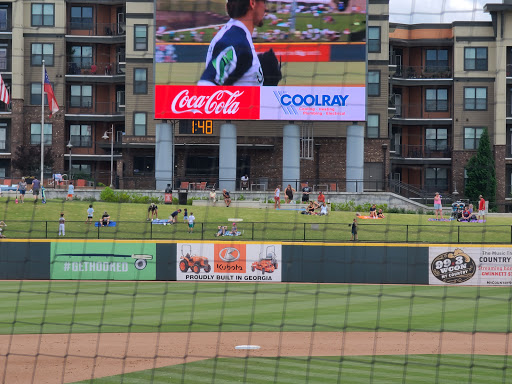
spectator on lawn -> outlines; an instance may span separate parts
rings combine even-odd
[[[327,206],[325,202],[323,202],[323,203],[320,207],[320,211],[319,215],[328,215],[328,211]]]
[[[59,227],[58,236],[65,236],[65,222],[64,213],[62,213],[60,214],[59,223]]]
[[[21,202],[24,203],[24,199],[26,191],[27,185],[26,180],[25,182],[25,177],[22,177],[21,181],[19,182],[17,187],[17,191],[19,191],[20,195]]]
[[[293,198],[295,190],[294,187],[293,189],[289,183],[285,191],[285,200],[286,204],[288,204],[293,201]]]
[[[442,204],[441,197],[438,191],[435,193],[434,202],[434,207],[436,216],[436,220],[441,219],[443,219],[442,208]]]
[[[195,226],[194,220],[195,222],[195,218],[194,216],[192,211],[188,217],[188,232],[191,233],[193,232],[194,224]]]
[[[479,198],[479,203],[478,220],[483,220],[484,223],[485,221],[485,201],[482,195],[480,195]]]
[[[351,241],[356,241],[358,240],[357,231],[357,218],[354,218],[352,224],[349,224],[349,227],[351,227]]]
[[[72,181],[69,182],[67,197],[66,196],[66,201],[72,201],[74,196],[74,186]]]
[[[92,204],[91,204],[87,210],[87,219],[86,223],[90,224],[91,223],[92,223],[93,216],[94,210]]]
[[[274,209],[279,208],[280,208],[280,199],[281,187],[279,184],[275,190],[274,195]]]
[[[210,191],[209,195],[209,199],[211,203],[212,202],[215,206],[216,202],[216,192],[214,188]]]
[[[225,189],[223,189],[223,195],[224,201],[226,205],[226,207],[229,207],[231,203],[230,193]]]
[[[231,234],[235,236],[236,236],[238,231],[237,229],[237,225],[234,221],[232,224]]]
[[[317,200],[320,206],[322,206],[323,203],[325,203],[325,196],[322,191],[320,191],[318,196]]]
[[[311,191],[311,189],[309,186],[307,181],[306,181],[304,186],[302,189],[302,202],[305,203],[309,202],[309,195]]]
[[[147,215],[147,221],[151,220],[152,221],[154,220],[152,219],[158,219],[158,207],[155,203],[151,203],[148,208]],[[151,215],[151,219],[149,217],[150,213]]]
[[[378,218],[383,219],[385,217],[381,208],[380,210],[379,208],[378,215],[377,214]]]
[[[6,237],[3,232],[5,227],[7,227],[7,225],[4,221],[0,221],[0,238],[4,238]]]
[[[38,202],[37,201],[40,189],[40,181],[35,176],[32,182],[32,191],[34,198],[34,203]]]
[[[180,212],[181,214],[181,209],[178,209],[172,213],[169,218],[169,221],[173,224],[177,222],[177,217]]]
[[[218,226],[218,231],[215,235],[216,237],[223,236],[225,235],[227,228],[227,226]]]
[[[373,204],[370,209],[369,214],[370,217],[373,218],[377,218],[377,211],[376,206],[377,205]]]
[[[110,217],[108,213],[106,212],[108,211],[104,211],[104,214],[102,216],[102,226],[108,226],[110,223]]]
[[[188,210],[186,207],[184,210],[184,215],[183,219],[185,223],[188,223],[188,218],[189,218],[188,214]]]

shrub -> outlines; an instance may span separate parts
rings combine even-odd
[[[146,196],[134,193],[132,194],[126,192],[120,191],[115,191],[110,188],[111,187],[107,187],[101,192],[100,197],[101,200],[106,202],[129,203],[127,202],[144,204],[155,203],[160,203],[161,201],[159,198]],[[177,204],[177,198],[176,201]]]
[[[237,199],[239,201],[244,201],[245,199],[244,195],[242,194],[241,193]]]

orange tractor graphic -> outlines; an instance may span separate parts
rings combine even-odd
[[[195,255],[192,255],[191,245],[182,245],[181,250],[181,255],[179,264],[179,268],[181,272],[186,273],[189,269],[193,272],[198,274],[202,268],[206,273],[210,272],[211,268],[207,257]]]
[[[251,267],[252,271],[259,270],[263,273],[271,273],[275,271],[278,267],[277,257],[275,251],[275,246],[267,246],[265,254],[260,254],[259,261],[253,263]]]

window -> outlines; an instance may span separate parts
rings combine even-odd
[[[92,86],[86,85],[72,85],[70,89],[71,93],[70,102],[70,106],[73,107],[92,108]]]
[[[449,70],[448,57],[448,50],[444,49],[436,50],[438,49],[426,49],[426,72],[434,72],[447,71]]]
[[[0,5],[0,31],[6,31],[10,30],[10,28],[8,20],[8,12],[7,5]]]
[[[448,137],[447,139],[448,130],[445,128],[426,128],[426,139],[425,143],[426,145],[426,149],[432,151],[445,151],[448,146]]]
[[[82,164],[73,162],[71,167],[72,169],[72,174],[75,176],[82,174],[83,175],[90,176],[92,173],[90,164]]]
[[[93,21],[93,7],[86,7],[72,6],[71,9],[71,21],[70,25],[71,29],[88,30],[92,29]]]
[[[435,111],[448,111],[448,89],[426,89],[426,101],[425,110],[430,112]]]
[[[485,128],[465,127],[464,130],[464,149],[478,149],[479,141],[482,134]]]
[[[488,54],[488,50],[486,47],[478,48],[474,48],[466,47],[464,50],[464,70],[469,71],[469,70],[482,71],[487,71],[488,67],[488,60],[487,58]]]
[[[134,158],[134,167],[133,171],[134,175],[152,174],[154,173],[155,157],[149,156],[137,156],[135,157]]]
[[[381,37],[380,35],[381,31],[380,27],[368,27],[368,52],[381,52]]]
[[[74,124],[70,126],[70,141],[73,146],[78,147],[92,147],[92,127],[89,125],[84,125]]]
[[[300,158],[303,159],[313,160],[314,150],[314,146],[313,123],[309,122],[303,122],[301,125],[300,149]]]
[[[426,188],[429,192],[440,191],[446,191],[448,188],[448,173],[446,168],[426,168],[425,180],[425,184]]]
[[[379,136],[379,120],[380,116],[377,114],[370,114],[368,115],[367,126],[367,137],[370,138],[378,138]]]
[[[8,48],[3,48],[4,44],[0,44],[0,70],[4,70],[7,71],[8,69],[8,62],[7,58],[8,54]]]
[[[380,96],[380,71],[368,71],[368,96]]]
[[[147,118],[146,113],[142,112],[135,112],[134,115],[134,135],[137,136],[145,136],[146,134],[146,120]]]
[[[54,4],[43,4],[40,3],[36,4],[32,4],[31,11],[31,26],[54,26]]]
[[[134,28],[134,50],[147,51],[148,49],[148,26],[146,25],[135,25]]]
[[[187,156],[185,166],[185,176],[207,176],[218,175],[219,171],[219,160],[218,156],[203,156],[195,154]]]
[[[31,46],[31,66],[42,66],[42,60],[45,60],[45,66],[54,66],[54,45],[50,43],[32,43]]]
[[[33,105],[41,105],[41,83],[31,83],[30,104]],[[45,105],[48,105],[48,102],[47,95],[45,92]],[[56,90],[55,89],[52,83],[52,89]]]
[[[0,123],[0,150],[5,150],[7,146],[7,128],[5,123]]]
[[[134,89],[133,93],[136,94],[147,94],[147,69],[145,68],[135,68],[134,71]]]
[[[30,144],[36,145],[41,143],[41,124],[39,123],[32,123],[31,126],[31,135]],[[44,144],[47,145],[51,145],[52,143],[52,124],[49,124],[45,123],[44,126]]]
[[[473,88],[469,87],[464,89],[464,110],[487,110],[487,88]]]
[[[93,62],[92,61],[93,54],[92,50],[92,46],[71,46],[70,62],[74,64],[75,68],[79,69],[84,68],[90,68]]]

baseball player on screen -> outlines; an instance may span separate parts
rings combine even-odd
[[[252,39],[254,28],[263,26],[263,20],[266,8],[264,0],[227,0],[226,6],[228,15],[232,18],[222,28],[212,40],[209,47],[206,59],[206,68],[197,85],[217,85],[226,86],[230,85],[247,86],[276,85],[281,78],[280,66],[272,50],[259,56],[256,53]],[[263,79],[267,76],[266,67],[272,68],[268,72],[269,79],[274,80],[275,84],[268,84]],[[276,68],[279,72],[278,79],[275,83],[276,73]]]

